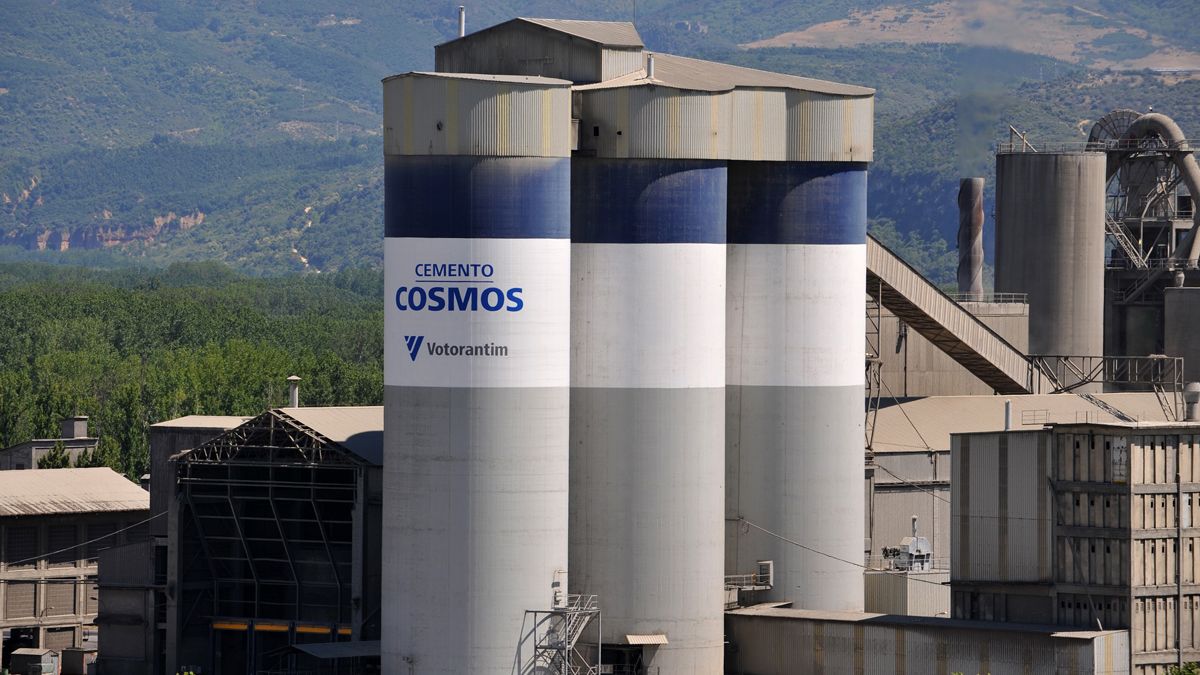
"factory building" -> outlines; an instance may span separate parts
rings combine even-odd
[[[749,675],[793,675],[797,673],[934,673],[950,675],[956,673],[1052,673],[1064,675],[1121,675],[1129,673],[1128,661],[1121,659],[1129,644],[1128,630],[1075,630],[1043,625],[998,624],[981,621],[887,615],[857,612],[822,612],[767,604],[730,611],[726,615],[727,633],[731,643],[730,672]]]
[[[60,438],[33,439],[0,450],[0,470],[36,469],[40,460],[57,448],[61,448],[66,454],[71,465],[75,465],[82,454],[94,451],[98,444],[98,438],[88,436],[88,416],[73,416],[62,420],[60,424]]]
[[[11,650],[29,646],[58,651],[83,645],[86,634],[94,633],[93,625],[104,618],[97,616],[97,557],[102,548],[145,539],[149,497],[143,489],[108,468],[71,468],[28,471],[0,471],[0,627],[9,635],[4,646],[5,666]]]
[[[138,671],[133,654],[155,643],[131,631],[106,631],[101,633],[101,660],[124,672],[189,672],[223,674],[254,672],[367,673],[378,656],[380,593],[381,468],[383,417],[382,407],[288,408],[270,410],[171,457],[165,473],[152,476],[152,483],[166,482],[166,512],[166,554],[152,571],[163,600],[144,629],[162,626],[162,671],[153,670],[153,660]],[[113,589],[114,623],[145,618],[144,579],[150,571],[134,549],[113,554],[126,562],[105,573],[105,587]],[[186,420],[157,428],[169,438],[172,428],[201,439],[224,421]],[[122,645],[109,652],[107,645]]]
[[[1129,630],[1128,660],[1135,674],[1162,675],[1172,666],[1200,660],[1200,569],[1194,524],[1200,516],[1200,439],[1196,422],[1110,422],[1054,424],[1035,429],[954,435],[952,454],[954,481],[952,513],[952,610],[954,618],[1019,623],[1049,623],[1092,630]]]
[[[98,635],[101,646],[97,665],[105,675],[167,675],[166,638],[166,576],[169,532],[168,505],[174,495],[170,459],[248,421],[250,417],[191,415],[153,424],[149,427],[150,481],[148,539],[112,546],[101,551],[98,560],[99,620]]]

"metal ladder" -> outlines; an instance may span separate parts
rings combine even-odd
[[[1121,249],[1138,270],[1148,270],[1148,264],[1145,258],[1133,241],[1132,234],[1124,224],[1106,213],[1105,218],[1105,232]]]

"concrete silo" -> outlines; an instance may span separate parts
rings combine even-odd
[[[385,432],[382,653],[384,673],[508,673],[533,655],[524,610],[550,608],[565,592],[567,560],[570,250],[570,98],[568,82],[543,78],[415,73],[385,79]]]
[[[578,87],[582,151],[572,162],[572,275],[570,584],[573,593],[598,594],[603,616],[604,662],[616,668],[641,663],[649,672],[719,675],[723,661],[722,588],[722,529],[724,394],[726,163],[712,138],[728,126],[721,112],[723,92],[682,90],[642,76],[610,86]]]
[[[734,114],[737,129],[758,129],[771,140],[758,144],[765,152],[729,163],[727,338],[727,506],[726,573],[755,573],[757,561],[774,560],[774,588],[754,595],[757,600],[789,600],[806,609],[861,611],[863,606],[864,499],[864,323],[867,163],[872,158],[873,92],[866,88],[797,79],[778,92],[735,91]]]
[[[1022,152],[998,152],[997,156],[995,259],[995,291],[1029,294],[1029,354],[1100,356],[1103,352],[1106,160],[1105,152]]]

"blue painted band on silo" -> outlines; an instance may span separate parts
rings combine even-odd
[[[568,238],[570,233],[570,158],[452,156],[406,156],[385,156],[385,237],[459,238]]]
[[[729,166],[728,242],[740,244],[865,244],[867,217],[867,164],[843,162],[760,162],[730,161]]]
[[[727,174],[725,161],[698,160],[577,158],[572,163],[572,187],[571,214],[572,242],[580,243],[726,243]]]

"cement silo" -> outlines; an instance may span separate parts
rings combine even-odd
[[[549,608],[565,594],[567,560],[570,252],[570,98],[568,82],[541,78],[413,73],[385,79],[385,431],[382,662],[385,673],[511,673],[533,655],[524,611]]]
[[[1023,152],[1018,150],[997,153],[995,260],[995,291],[1009,293],[1027,293],[1030,308],[1029,349],[1030,354],[1100,356],[1103,351],[1103,329],[1106,165],[1104,152]]]
[[[726,163],[710,144],[720,126],[720,92],[682,91],[642,77],[617,87],[579,87],[583,150],[572,162],[572,274],[570,587],[576,593],[600,595],[606,663],[616,668],[642,663],[647,673],[721,674],[723,666],[722,529],[724,394]]]
[[[811,81],[778,93],[775,113],[763,112],[760,118],[787,117],[788,123],[766,147],[778,148],[766,161],[730,161],[727,318],[727,534],[726,573],[753,574],[759,560],[774,560],[774,588],[754,594],[755,600],[788,600],[807,609],[862,611],[863,603],[864,511],[864,318],[867,162],[871,159],[873,98],[871,89]],[[737,124],[741,111],[757,110],[734,99],[735,127],[755,126],[752,118]]]

